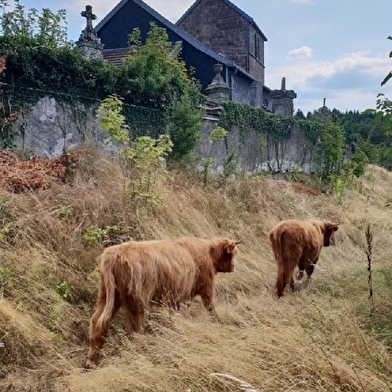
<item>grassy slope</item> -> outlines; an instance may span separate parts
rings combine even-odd
[[[240,387],[219,377],[211,377],[211,373],[224,373],[239,378],[261,391],[392,391],[392,270],[390,257],[392,248],[392,217],[391,213],[392,175],[381,168],[370,167],[364,177],[340,200],[335,196],[313,195],[284,181],[277,181],[264,177],[238,180],[220,187],[203,188],[192,174],[171,172],[166,182],[155,189],[161,200],[160,206],[136,209],[134,204],[125,198],[120,169],[92,150],[86,150],[70,185],[54,185],[48,190],[16,195],[0,190],[0,343],[0,391],[241,391]],[[197,300],[174,316],[165,309],[154,309],[149,314],[145,332],[128,341],[122,332],[120,315],[116,318],[103,351],[104,358],[97,369],[87,372],[82,369],[87,348],[88,321],[93,311],[98,279],[97,257],[104,247],[99,242],[88,246],[82,238],[88,228],[111,226],[128,227],[130,236],[135,239],[166,239],[185,235],[204,236],[220,235],[243,240],[234,273],[217,276],[217,311],[221,316],[223,324],[212,321]],[[336,236],[338,246],[324,249],[311,281],[301,283],[299,292],[287,294],[278,301],[274,296],[275,266],[267,237],[268,232],[277,221],[291,218],[326,218],[342,224]],[[369,223],[373,234],[373,267],[374,311],[369,300],[365,231]]]

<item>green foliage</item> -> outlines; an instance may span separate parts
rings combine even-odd
[[[37,46],[54,48],[68,45],[66,27],[66,9],[59,10],[55,13],[45,7],[40,14],[37,9],[33,8],[27,11],[23,5],[21,5],[19,0],[13,0],[14,6],[13,10],[3,13],[0,17],[0,32],[3,37],[9,38],[20,47],[31,45]],[[9,1],[4,0],[0,0],[0,4],[3,10],[10,6]]]
[[[0,38],[0,56],[6,53],[7,69],[1,80],[7,86],[2,97],[4,104],[0,119],[8,117],[22,108],[25,110],[34,105],[39,99],[47,96],[55,98],[58,105],[69,104],[81,124],[86,110],[80,106],[91,106],[111,95],[122,97],[124,122],[131,128],[133,138],[147,135],[155,138],[168,131],[175,143],[172,154],[172,159],[180,159],[190,153],[200,140],[201,119],[202,113],[199,108],[204,99],[200,91],[201,87],[186,67],[184,62],[174,53],[165,30],[152,24],[145,45],[141,44],[140,33],[136,29],[130,36],[132,55],[125,60],[123,66],[118,68],[98,60],[88,60],[73,44],[66,42],[65,17],[64,9],[54,13],[46,9],[40,14],[34,9],[27,10],[18,2],[14,11],[4,14],[1,20],[3,34]],[[4,145],[11,147],[15,131],[8,126],[0,135]],[[103,127],[110,128],[107,123]],[[81,133],[84,127],[80,126]]]
[[[384,130],[385,138],[387,139],[384,143],[384,150],[382,155],[388,159],[387,164],[383,163],[388,169],[392,169],[392,163],[389,158],[392,158],[392,138],[391,140],[392,132],[392,102],[383,94],[379,94],[376,101],[376,110],[372,109],[368,109],[363,113],[375,113],[375,118],[374,122],[376,126],[381,124]],[[391,70],[381,83],[381,87],[388,82],[392,77],[392,72]],[[392,58],[392,50],[389,54],[389,58]],[[392,36],[389,36],[388,39],[392,41]]]
[[[57,212],[58,216],[60,217],[64,217],[68,216],[72,214],[73,210],[71,206],[68,206],[60,204],[58,209]]]
[[[127,125],[125,123],[125,118],[121,113],[123,105],[122,101],[119,97],[112,95],[102,101],[98,108],[97,117],[99,121],[99,129],[103,130],[107,129],[109,136],[120,145],[119,152],[122,159],[124,174],[130,179],[126,190],[126,194],[131,196],[135,201],[156,202],[157,198],[154,188],[158,180],[166,175],[166,163],[164,158],[172,151],[173,144],[169,135],[161,135],[156,139],[146,136],[139,137],[134,140],[130,139]]]
[[[381,83],[381,87],[382,86],[388,82],[392,77],[392,72],[391,70]],[[389,58],[392,58],[392,50],[389,54]],[[392,40],[392,36],[388,36],[387,39]]]
[[[364,174],[366,165],[370,162],[365,152],[360,149],[357,149],[353,155],[351,157],[346,163],[347,166],[349,166],[350,170],[354,176],[359,177],[363,175]]]
[[[125,122],[126,121],[125,116],[121,114],[122,108],[123,106],[122,99],[116,95],[110,95],[110,96],[101,101],[97,111],[97,117],[99,122],[98,127],[101,131],[107,131],[109,137],[110,137],[116,142],[120,142],[126,145],[130,140],[128,127]],[[124,156],[124,149],[120,151]]]
[[[209,138],[210,141],[224,141],[226,138],[228,134],[228,131],[224,128],[220,126],[217,126],[212,130],[210,135]]]
[[[220,115],[218,124],[227,130],[237,126],[240,132],[244,136],[248,131],[252,129],[258,133],[269,135],[274,142],[278,142],[287,139],[291,136],[291,130],[294,120],[292,117],[284,117],[280,115],[268,113],[264,109],[260,109],[244,104],[240,104],[230,101],[226,101],[223,105],[224,109]]]
[[[202,127],[200,105],[205,99],[201,92],[201,86],[193,77],[192,72],[188,72],[185,64],[175,52],[173,47],[169,42],[166,30],[157,26],[152,22],[144,46],[142,42],[139,29],[135,29],[129,36],[129,41],[132,55],[126,58],[120,70],[117,90],[127,104],[140,105],[154,109],[158,109],[165,113],[167,129],[173,142],[173,148],[171,154],[171,159],[178,160],[184,158],[193,150],[200,140],[201,136],[200,131]],[[165,127],[161,127],[161,133],[165,133]],[[156,133],[153,137],[158,137]]]
[[[70,296],[70,292],[71,292],[68,284],[66,281],[62,281],[58,283],[55,289],[55,291],[58,295],[64,299],[66,299]]]
[[[176,102],[173,106],[171,113],[169,128],[169,134],[173,144],[173,146],[170,158],[177,161],[190,155],[190,154],[200,142],[202,136],[200,131],[202,127],[202,112],[199,110],[193,110],[193,107],[189,99],[183,99],[183,100]]]
[[[8,268],[4,267],[0,267],[0,296],[3,296],[5,288],[8,286],[12,286],[12,271]]]
[[[125,101],[131,103],[164,110],[172,108],[175,103],[185,98],[189,100],[192,110],[197,110],[197,105],[205,99],[201,93],[199,84],[187,70],[185,63],[181,60],[177,54],[173,54],[173,48],[168,39],[168,36],[165,29],[158,27],[151,21],[150,26],[151,27],[144,45],[141,44],[140,32],[137,28],[130,34],[129,39],[132,55],[126,58],[120,72],[118,87],[118,94],[124,97]]]
[[[316,145],[319,141],[323,132],[323,124],[317,121],[299,119],[298,122],[301,131],[304,135],[307,140],[311,142],[312,145]]]
[[[344,146],[345,148],[344,137],[344,130],[338,125],[330,122],[325,124],[320,140],[317,145],[319,147],[319,151],[316,157],[316,161],[318,165],[318,173],[323,181],[333,174],[339,173],[343,160]]]
[[[387,98],[383,94],[379,94],[376,102],[377,112],[375,118],[375,125],[381,124],[385,131],[385,135],[388,140],[388,147],[385,153],[387,156],[392,157],[391,137],[392,135],[392,101]]]
[[[111,231],[117,231],[120,229],[116,226],[107,226],[104,228],[100,228],[92,227],[88,228],[86,232],[83,236],[83,240],[89,245],[91,245],[95,242],[101,242],[110,238],[109,235]]]
[[[155,187],[159,179],[163,179],[167,175],[165,158],[172,150],[172,142],[169,135],[160,135],[157,140],[147,136],[139,137],[128,150],[128,157],[133,175],[129,187],[129,194],[137,201],[142,201],[145,203],[152,203],[157,204],[158,197],[155,191]]]

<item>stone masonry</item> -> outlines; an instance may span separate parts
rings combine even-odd
[[[227,58],[233,60],[236,64],[247,72],[257,80],[264,84],[264,43],[266,39],[256,27],[254,22],[252,23],[234,8],[229,5],[223,0],[200,0],[178,24],[182,29],[208,47],[221,54]]]

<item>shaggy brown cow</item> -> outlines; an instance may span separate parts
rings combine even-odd
[[[278,223],[270,232],[269,237],[277,265],[277,270],[276,293],[278,297],[282,297],[285,286],[290,283],[291,290],[294,290],[293,272],[297,265],[299,269],[298,279],[302,279],[304,269],[309,277],[312,275],[315,265],[318,260],[322,247],[333,244],[333,233],[338,230],[338,225],[334,223],[324,220],[319,221],[315,220],[297,221],[299,220],[286,220]]]
[[[217,317],[214,305],[214,281],[216,272],[232,272],[234,268],[234,257],[237,251],[236,245],[240,242],[235,242],[227,238],[202,239],[190,237],[186,237],[171,241],[162,241],[128,242],[106,248],[101,256],[101,274],[96,309],[90,321],[90,348],[87,356],[86,367],[91,367],[96,364],[108,330],[109,324],[121,306],[125,312],[125,328],[128,333],[138,332],[144,324],[145,312],[152,302],[163,303],[178,308],[179,304],[200,295],[204,305],[213,316]]]

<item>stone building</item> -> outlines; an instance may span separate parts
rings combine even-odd
[[[175,24],[202,43],[216,52],[232,60],[240,67],[253,77],[256,81],[261,82],[264,86],[264,43],[267,42],[267,38],[260,29],[252,18],[241,10],[228,0],[197,0]]]
[[[141,0],[121,0],[114,8],[95,28],[97,35],[104,46],[103,53],[104,59],[117,65],[121,63],[121,59],[128,51],[128,36],[135,28],[139,28],[144,41],[150,28],[150,22],[154,22],[158,26],[166,29],[171,42],[180,46],[181,50],[181,57],[190,68],[194,69],[196,78],[200,81],[204,93],[229,99],[238,103],[248,104],[258,108],[263,108],[271,112],[278,108],[280,114],[293,115],[293,100],[297,95],[292,91],[272,90],[265,85],[264,43],[267,42],[267,38],[252,18],[228,0],[197,0],[174,25],[169,21]],[[216,64],[221,64],[221,72],[218,76]]]

